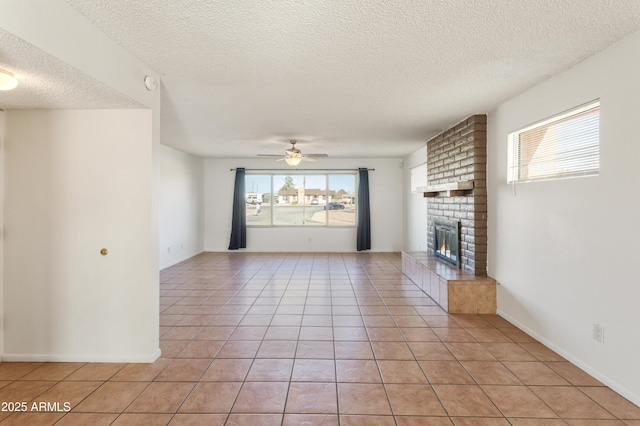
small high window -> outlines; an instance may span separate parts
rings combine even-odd
[[[508,145],[508,183],[598,175],[599,171],[599,119],[600,105],[599,101],[594,101],[509,134]]]

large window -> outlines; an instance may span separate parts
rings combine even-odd
[[[597,175],[599,170],[599,101],[595,101],[509,134],[508,159],[508,183],[583,176]]]
[[[356,174],[252,174],[248,172],[245,177],[245,195],[247,206],[247,226],[299,226],[322,227],[353,227],[356,223]]]

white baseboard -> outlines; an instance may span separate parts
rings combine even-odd
[[[563,357],[593,377],[636,405],[640,406],[640,395],[613,380],[598,370],[587,364],[577,357],[563,349],[528,327],[519,321],[513,318],[506,313],[498,309],[496,314],[528,334],[542,344]]]
[[[172,258],[171,262],[165,265],[161,265],[159,266],[159,270],[161,271],[175,265],[190,259],[201,254],[205,252],[203,249],[202,251],[191,253],[193,254],[186,255],[174,260]]]
[[[158,348],[151,354],[147,356],[141,355],[128,356],[126,355],[115,355],[105,356],[101,354],[85,354],[83,355],[73,354],[3,354],[2,358],[2,362],[64,362],[115,363],[152,363],[159,358],[162,351]]]

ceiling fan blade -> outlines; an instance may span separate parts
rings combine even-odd
[[[282,157],[282,155],[272,154],[274,155],[270,154],[257,154],[257,156],[262,157]]]
[[[312,158],[325,158],[329,156],[326,154],[303,154],[303,157]]]

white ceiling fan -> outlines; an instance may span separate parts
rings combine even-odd
[[[285,156],[276,161],[285,161],[289,165],[293,167],[299,165],[301,161],[315,161],[315,158],[329,157],[327,154],[302,154],[300,150],[295,147],[297,140],[289,140],[292,146],[285,151]],[[264,154],[258,154],[258,156],[263,157],[281,157],[280,155]]]

